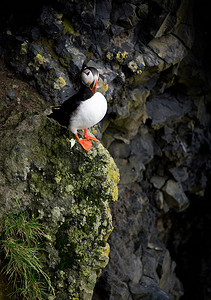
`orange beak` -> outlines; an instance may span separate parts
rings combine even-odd
[[[93,85],[93,87],[91,87],[91,91],[94,93],[96,93],[97,87],[97,79],[95,79]]]

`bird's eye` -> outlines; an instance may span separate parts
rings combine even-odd
[[[91,71],[84,70],[81,74],[81,79],[83,84],[87,86],[91,86],[90,85],[93,81],[94,80],[93,75]]]

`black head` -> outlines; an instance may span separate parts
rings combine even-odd
[[[99,73],[96,68],[92,67],[84,67],[81,72],[81,80],[83,84],[91,89],[93,93],[95,93],[97,88],[97,82],[99,77]]]

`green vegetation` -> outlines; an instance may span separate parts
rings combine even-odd
[[[18,212],[20,213],[6,215],[1,222],[0,232],[1,236],[0,246],[1,250],[1,255],[4,259],[4,266],[2,270],[8,277],[9,281],[11,281],[13,286],[13,296],[15,294],[20,296],[24,299],[35,300],[45,299],[50,292],[53,292],[49,276],[44,272],[40,261],[42,249],[39,247],[41,239],[46,236],[42,228],[37,219],[33,218],[29,218],[28,214],[24,212]]]

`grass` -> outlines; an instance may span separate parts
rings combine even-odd
[[[9,214],[2,219],[0,233],[1,236],[0,247],[4,257],[5,264],[3,268],[4,273],[8,276],[8,280],[12,282],[14,291],[12,296],[16,295],[28,300],[41,300],[46,298],[53,290],[49,276],[44,271],[40,262],[42,250],[40,247],[40,243],[45,236],[45,234],[41,225],[36,218],[31,218],[24,212],[20,212],[17,214]]]

